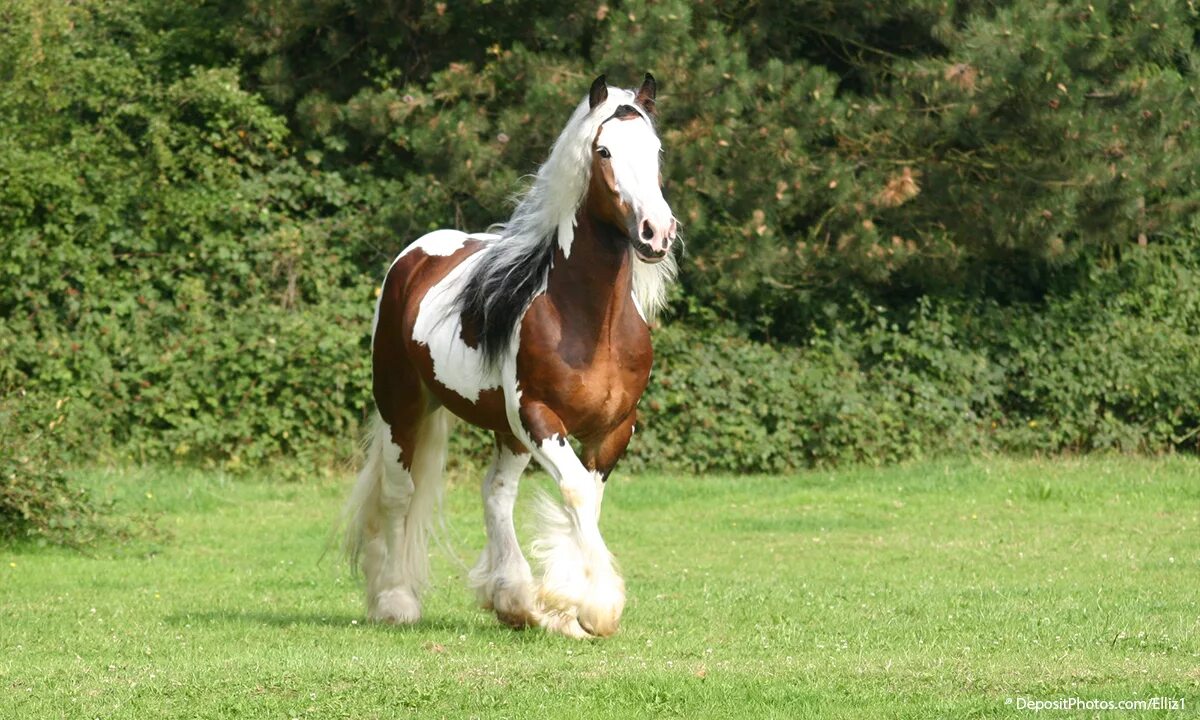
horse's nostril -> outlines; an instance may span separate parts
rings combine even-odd
[[[641,232],[643,239],[649,240],[654,236],[654,232],[652,227],[648,221],[644,221],[643,223]]]

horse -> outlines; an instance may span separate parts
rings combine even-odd
[[[484,234],[437,229],[412,243],[391,263],[378,297],[371,342],[375,410],[367,424],[364,462],[345,509],[347,555],[364,574],[368,620],[403,625],[420,620],[420,595],[429,582],[428,538],[443,491],[442,475],[451,414],[494,434],[494,456],[481,486],[487,544],[468,578],[482,607],[513,628],[536,627],[578,638],[609,636],[616,631],[625,605],[625,585],[598,527],[605,484],[634,433],[639,400],[648,384],[653,356],[649,328],[677,271],[672,249],[679,226],[662,194],[654,78],[648,73],[638,91],[609,87],[601,74],[575,110],[507,222]],[[561,493],[561,503],[541,498],[539,531],[531,549],[540,570],[536,580],[514,532],[513,513],[519,478],[532,457],[551,475]]]

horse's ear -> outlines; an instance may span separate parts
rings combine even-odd
[[[602,74],[592,83],[589,93],[589,102],[591,110],[595,108],[606,100],[608,93],[606,80],[606,76]]]
[[[650,73],[646,73],[644,81],[636,96],[636,102],[646,109],[649,114],[656,115],[656,108],[655,101],[657,88],[655,79]]]

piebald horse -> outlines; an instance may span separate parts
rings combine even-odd
[[[511,217],[494,235],[435,230],[409,245],[394,261],[381,288],[372,335],[374,413],[367,433],[366,459],[347,505],[347,552],[365,575],[368,619],[392,623],[414,623],[421,615],[420,594],[428,581],[427,536],[442,493],[442,474],[450,413],[495,434],[494,458],[481,487],[488,544],[468,577],[481,605],[512,627],[539,626],[574,637],[609,636],[616,630],[625,604],[625,586],[598,528],[604,485],[635,431],[637,404],[649,381],[652,353],[648,323],[662,304],[676,267],[671,250],[678,225],[662,194],[659,161],[661,145],[654,128],[656,83],[649,73],[637,92],[611,87],[599,76],[572,116]],[[536,579],[518,543],[512,520],[518,479],[532,457],[549,472],[559,487],[562,502],[543,501],[540,530],[531,550],[539,569]],[[575,437],[582,451],[577,454],[567,437]]]

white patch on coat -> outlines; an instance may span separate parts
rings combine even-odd
[[[413,331],[413,339],[428,348],[432,361],[435,380],[470,402],[477,402],[483,390],[498,387],[500,383],[499,372],[488,369],[480,350],[467,345],[461,338],[462,328],[461,316],[454,308],[456,297],[470,268],[482,258],[482,253],[476,253],[466,258],[429,289],[421,301]]]
[[[469,238],[468,234],[461,231],[450,229],[439,229],[422,236],[406,247],[396,259],[400,259],[411,252],[418,249],[430,256],[447,257],[461,249]]]
[[[439,229],[422,236],[407,246],[393,260],[384,276],[384,283],[397,262],[414,250],[420,250],[429,256],[447,257],[462,249],[468,240],[476,240],[484,242],[491,242],[499,238],[498,235],[487,233],[476,233],[468,234],[457,230],[447,229]],[[372,326],[372,349],[374,346],[374,340],[378,326],[383,285],[381,285],[376,302]]]

